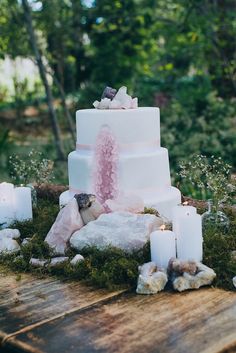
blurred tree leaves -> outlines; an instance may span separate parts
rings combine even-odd
[[[236,121],[235,97],[236,93],[236,0],[96,0],[92,1],[78,0],[30,0],[33,14],[42,53],[48,64],[48,68],[61,84],[65,92],[74,96],[78,108],[90,107],[93,100],[98,98],[105,84],[117,87],[126,84],[131,92],[139,97],[141,105],[159,105],[162,111],[162,144],[169,148],[173,165],[177,165],[179,159],[197,152],[220,155],[236,166]],[[0,19],[0,56],[32,56],[22,16],[21,0],[1,0]],[[54,85],[55,94],[59,89]]]

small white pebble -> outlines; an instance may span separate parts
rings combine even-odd
[[[43,260],[35,258],[31,258],[29,262],[29,264],[33,266],[34,267],[44,267],[46,265],[47,261],[48,260]]]
[[[24,246],[25,245],[29,243],[31,239],[29,238],[24,238],[21,244],[22,245]]]
[[[236,288],[236,276],[232,279],[233,281],[233,283]]]
[[[82,255],[79,254],[75,255],[75,256],[70,262],[70,264],[74,266],[78,263],[82,261],[84,261],[84,257]]]
[[[54,267],[55,266],[66,263],[69,259],[69,257],[54,257],[56,258],[52,258],[50,264],[50,266]]]

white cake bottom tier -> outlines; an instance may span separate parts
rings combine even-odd
[[[161,192],[156,191],[156,193],[150,192],[149,193],[145,192],[143,194],[142,190],[139,194],[139,196],[143,198],[145,205],[145,206],[154,208],[158,211],[161,216],[165,217],[169,220],[172,220],[173,216],[172,215],[173,207],[176,206],[181,203],[181,195],[180,191],[176,188],[171,186],[171,187],[167,188]]]
[[[172,220],[172,215],[173,207],[181,203],[181,193],[177,188],[173,187],[169,187],[161,192],[157,190],[151,192],[147,192],[141,189],[138,194],[144,201],[145,206],[150,207],[157,209],[161,216],[165,217],[169,220]],[[73,190],[69,190],[64,192],[60,195],[60,206],[67,204],[73,197],[76,192],[72,191]]]
[[[119,157],[118,180],[119,184],[118,187],[122,192],[138,194],[140,189],[145,189],[146,192],[151,192],[155,189],[161,191],[171,186],[168,151],[166,148],[159,148],[153,151],[144,153],[120,153]],[[94,163],[93,152],[85,151],[72,151],[68,157],[68,163],[69,183],[70,189],[79,192],[93,193],[93,165]]]

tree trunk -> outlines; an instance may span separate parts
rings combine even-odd
[[[44,86],[45,90],[51,123],[54,136],[58,159],[63,160],[65,159],[63,146],[61,139],[61,133],[56,114],[53,104],[53,98],[51,88],[50,88],[46,74],[46,70],[43,63],[41,54],[37,44],[37,41],[32,22],[31,10],[27,0],[22,0],[22,2],[24,13],[26,25],[31,44],[36,60],[39,70],[40,76]]]
[[[69,110],[66,103],[66,98],[64,89],[62,83],[58,80],[56,76],[53,77],[53,78],[59,90],[61,98],[61,100],[64,112],[68,122],[69,128],[73,141],[74,142],[76,142],[75,125],[73,119]]]

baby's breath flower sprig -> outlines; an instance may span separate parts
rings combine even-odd
[[[203,155],[195,155],[189,162],[183,161],[179,164],[180,168],[179,176],[185,180],[195,187],[202,189],[203,193],[208,194],[212,198],[214,203],[225,203],[229,200],[236,189],[230,179],[231,167],[228,163],[224,162],[221,157],[216,157],[213,155],[209,158]]]
[[[24,159],[19,157],[18,155],[12,155],[9,157],[9,161],[10,175],[16,184],[22,184],[26,185],[31,183],[35,183],[39,185],[43,183],[47,183],[53,179],[52,172],[53,174],[53,161],[43,158],[42,153],[32,149]]]

